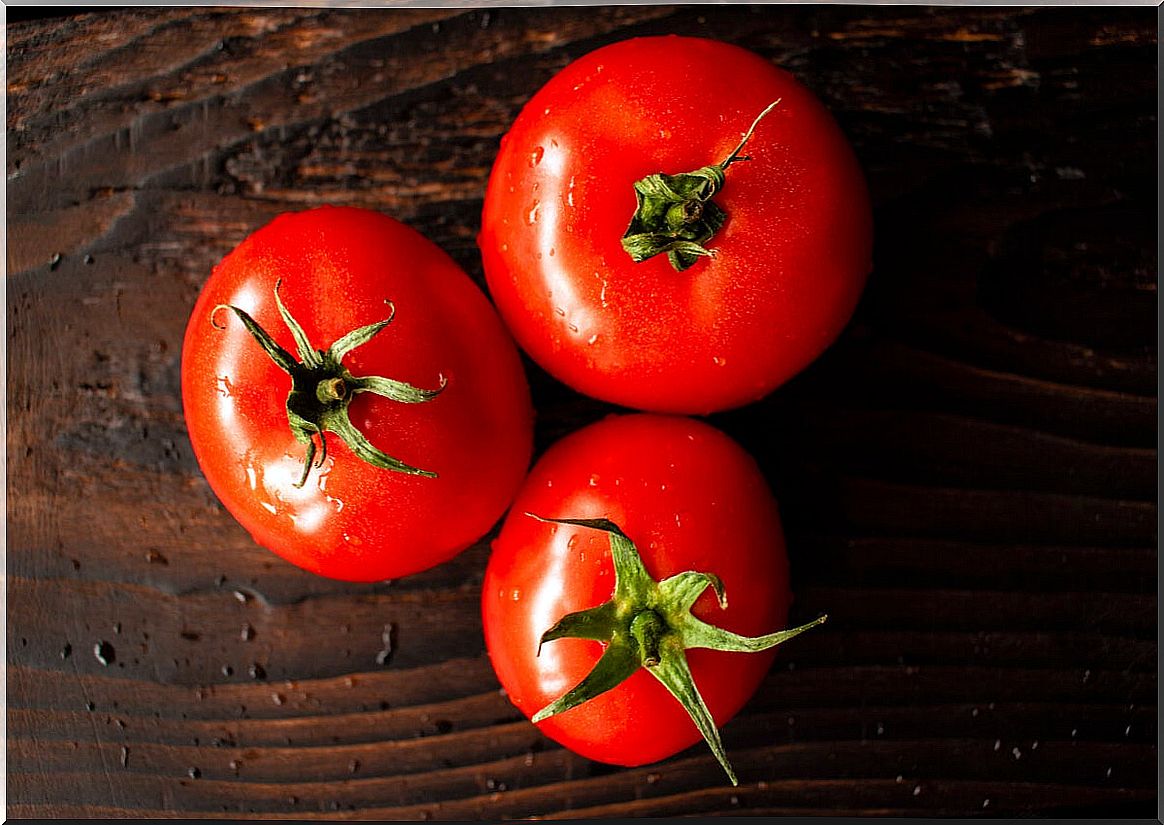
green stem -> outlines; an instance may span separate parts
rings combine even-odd
[[[728,216],[712,199],[726,184],[725,172],[732,163],[751,159],[740,154],[762,119],[782,101],[778,99],[766,107],[755,119],[735,149],[721,163],[678,174],[655,173],[635,182],[636,210],[621,241],[624,249],[636,263],[665,253],[676,272],[686,270],[702,257],[714,257],[715,251],[705,246],[722,227]]]
[[[781,102],[782,98],[778,98],[764,109],[755,119],[737,146],[720,165],[721,170],[726,170],[731,163],[738,161],[750,160],[752,158],[738,154],[743,150],[745,145],[752,136],[757,126],[763,118],[767,115]]]
[[[218,329],[224,328],[214,321],[219,309],[230,309],[277,366],[291,376],[292,384],[286,403],[288,421],[293,437],[307,448],[302,473],[295,487],[304,487],[313,466],[321,466],[327,454],[326,432],[331,432],[343,440],[358,458],[378,468],[414,475],[435,477],[437,473],[412,466],[378,449],[352,423],[348,415],[348,408],[354,395],[363,392],[371,392],[401,403],[420,403],[430,401],[440,394],[448,382],[442,375],[438,389],[428,390],[381,376],[354,377],[341,363],[347,353],[369,341],[391,322],[395,314],[395,306],[388,302],[392,312],[387,319],[354,330],[339,338],[326,351],[313,348],[305,331],[283,304],[278,280],[274,290],[276,305],[296,344],[299,360],[281,346],[246,312],[235,306],[219,305],[211,312],[211,325]],[[319,437],[319,464],[313,464],[317,450],[315,438]]]
[[[328,404],[334,402],[343,400],[347,395],[347,387],[342,377],[326,378],[319,382],[316,389],[317,398],[323,403]]]
[[[644,667],[652,668],[660,664],[660,644],[666,633],[666,626],[657,613],[647,608],[635,616],[630,625],[631,634],[638,644],[638,650],[640,662]]]
[[[600,530],[609,535],[616,582],[609,602],[564,616],[542,635],[539,646],[558,639],[577,638],[606,642],[606,649],[592,671],[578,685],[531,717],[535,723],[577,706],[613,688],[644,666],[684,707],[734,785],[739,783],[727,758],[716,725],[696,685],[687,662],[685,651],[693,647],[735,652],[757,652],[771,648],[825,621],[826,615],[799,627],[750,638],[699,621],[689,611],[705,589],[712,586],[721,608],[728,607],[722,581],[712,574],[688,570],[658,582],[650,577],[632,540],[613,522],[606,519],[549,519],[526,513],[541,521]]]

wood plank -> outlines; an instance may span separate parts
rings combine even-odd
[[[1156,191],[1158,19],[1148,8],[862,7],[827,5],[449,9],[189,8],[63,11],[10,23],[7,33],[8,804],[10,816],[362,819],[491,819],[697,815],[1154,816],[1158,765]],[[354,585],[312,577],[257,547],[214,498],[193,460],[180,409],[180,353],[187,314],[213,265],[248,234],[283,211],[333,202],[386,210],[434,240],[483,286],[476,236],[487,179],[500,137],[535,90],[573,58],[618,39],[679,32],[733,41],[794,72],[833,111],[867,174],[876,214],[875,270],[849,329],[822,358],[766,400],[709,418],[752,453],[780,499],[791,562],[795,620],[828,611],[830,623],[785,647],[753,699],[723,733],[743,786],[732,789],[702,744],[661,764],[625,770],[586,761],[544,738],[501,693],[480,639],[479,590],[492,533],[447,565],[398,582]],[[526,361],[538,417],[536,450],[617,408],[582,397]]]
[[[808,792],[813,788],[828,789],[834,779],[862,778],[866,782],[852,788],[859,796],[879,788],[908,793],[919,783],[946,779],[951,769],[970,780],[1014,782],[1022,775],[1032,782],[1047,783],[1047,777],[1071,771],[1073,786],[1097,788],[1112,796],[1106,768],[1125,754],[1151,755],[1151,746],[1047,743],[1017,759],[988,741],[958,741],[935,744],[927,739],[901,742],[799,744],[738,753],[753,766],[741,773],[741,783],[798,781],[801,803],[820,805]],[[435,806],[448,819],[489,817],[491,811],[504,811],[503,819],[542,815],[563,805],[578,809],[625,799],[636,785],[643,796],[661,797],[702,787],[713,793],[732,793],[712,755],[708,754],[674,760],[663,770],[643,768],[582,778],[568,775],[561,781],[525,788],[517,771],[529,761],[523,756],[476,767],[433,770],[417,780],[350,775],[342,781],[346,805],[366,810],[374,818],[413,818],[435,798],[445,800]],[[337,786],[332,782],[268,782],[218,778],[199,770],[196,777],[179,768],[164,775],[147,775],[125,770],[121,781],[143,793],[158,787],[184,807],[195,804],[198,810],[213,810],[224,805],[229,809],[247,811],[326,810],[336,799]],[[848,769],[822,771],[812,780],[795,780],[808,760],[826,750],[849,757]],[[1154,773],[1140,771],[1121,780],[1149,794],[1154,786]],[[78,784],[82,774],[62,770],[52,776],[66,785]],[[555,753],[535,755],[534,766],[550,764],[552,772],[559,770]],[[14,773],[9,781],[25,792],[28,776]],[[900,784],[894,775],[907,776],[915,785],[903,789],[889,787]],[[99,801],[101,791],[92,788],[80,798]],[[566,782],[570,787],[564,799],[553,792],[565,790]],[[224,773],[234,773],[224,762]],[[563,752],[562,759],[576,761]]]

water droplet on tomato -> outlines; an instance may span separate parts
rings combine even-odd
[[[554,309],[555,313],[561,317],[565,317],[566,311],[564,307],[559,306]]]
[[[544,156],[544,147],[538,146],[532,153],[530,159],[530,168],[535,167],[540,163]]]
[[[719,356],[713,356],[713,363],[717,366],[721,367],[725,366],[727,362],[726,358]]]
[[[589,487],[596,487],[600,480],[600,476],[597,474],[592,474],[589,479]]]
[[[591,346],[595,344],[599,336],[593,333],[587,341],[587,344]]]
[[[577,544],[578,539],[577,535],[574,535],[569,538],[567,545],[567,548],[570,549],[574,548]]]
[[[531,207],[527,215],[527,221],[529,225],[533,225],[537,222],[540,205],[536,200]]]
[[[511,599],[515,602],[519,601],[521,597],[521,590],[516,588],[512,590]]]
[[[573,333],[578,333],[579,329],[578,325],[574,323],[569,323],[568,326],[569,330]]]

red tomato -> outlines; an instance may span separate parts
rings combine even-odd
[[[603,634],[543,641],[543,634],[567,615],[604,605],[616,591],[611,534],[590,527],[542,522],[527,513],[546,519],[609,519],[635,544],[649,577],[658,581],[689,571],[715,574],[722,582],[729,606],[722,610],[711,586],[696,600],[690,613],[704,622],[750,637],[783,629],[791,599],[786,554],[776,502],[752,458],[720,431],[694,420],[654,415],[634,415],[607,419],[568,436],[545,453],[524,483],[493,547],[483,586],[483,618],[486,643],[497,675],[513,703],[530,718],[584,680],[614,643],[592,640]],[[609,691],[538,723],[542,732],[587,758],[622,765],[639,765],[662,759],[699,741],[701,734],[686,710],[648,670],[635,664],[633,674]],[[716,723],[723,724],[739,710],[756,689],[771,664],[775,651],[744,653],[692,648],[686,654],[694,683]]]
[[[567,66],[530,100],[505,136],[488,185],[479,240],[490,292],[515,337],[537,363],[572,387],[591,396],[645,410],[702,414],[744,404],[763,396],[810,363],[836,338],[853,312],[871,265],[871,210],[863,175],[848,143],[821,102],[790,75],[752,52],[717,41],[670,36],[635,39],[604,47]],[[723,186],[710,200],[726,213],[726,222],[703,247],[713,254],[678,272],[664,253],[636,263],[620,243],[636,211],[635,183],[655,173],[678,175],[725,162],[757,115],[776,100],[780,102],[758,124],[738,159],[723,172]]]
[[[191,315],[183,346],[182,387],[186,422],[197,459],[216,495],[258,542],[294,564],[324,576],[356,582],[404,576],[445,561],[486,533],[501,515],[521,482],[532,450],[532,407],[518,352],[484,295],[449,257],[415,231],[386,216],[363,209],[326,207],[279,217],[247,238],[214,269]],[[293,381],[231,306],[245,313],[297,362],[307,362],[289,326],[296,322],[309,342],[307,353],[326,351],[350,332],[391,318],[391,324],[367,329],[338,365],[333,360],[297,378],[298,401],[288,403]],[[293,434],[289,407],[310,418],[322,408],[334,429],[321,437],[301,422],[300,440]],[[282,318],[276,298],[277,291],[293,321]],[[345,416],[354,431],[337,436]],[[373,465],[379,453],[394,470]],[[360,382],[368,376],[380,376],[386,382]],[[314,458],[321,466],[305,463],[315,446]]]

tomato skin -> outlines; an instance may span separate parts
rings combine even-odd
[[[754,461],[730,438],[710,426],[694,420],[658,415],[628,415],[608,418],[568,436],[550,448],[532,469],[496,539],[483,583],[482,606],[486,644],[495,670],[511,701],[529,718],[586,677],[602,653],[604,643],[574,638],[558,639],[538,648],[541,635],[563,615],[599,605],[612,596],[614,576],[608,535],[597,530],[539,522],[525,513],[547,518],[611,518],[635,542],[648,572],[657,580],[688,570],[716,573],[724,582],[729,606],[721,610],[709,588],[691,610],[701,620],[746,635],[759,635],[783,628],[791,601],[786,554],[777,505]],[[612,690],[538,724],[542,732],[586,758],[628,767],[662,760],[702,739],[686,711],[652,675],[642,668]],[[693,649],[686,652],[695,683],[720,726],[737,712],[758,687],[775,655],[775,650],[745,654]]]
[[[363,209],[324,207],[281,216],[252,234],[215,267],[192,312],[183,345],[182,387],[185,416],[195,454],[215,494],[258,543],[302,568],[327,577],[353,581],[373,581],[404,576],[447,560],[485,534],[501,515],[523,478],[532,451],[532,405],[518,351],[483,294],[449,257],[415,231],[385,215]],[[351,421],[374,445],[405,462],[438,473],[438,478],[412,476],[371,466],[355,456],[335,434],[327,433],[328,457],[297,489],[306,449],[293,438],[285,406],[292,379],[275,365],[232,313],[214,307],[230,303],[248,312],[282,347],[295,354],[295,344],[274,303],[274,285],[281,278],[280,296],[316,349],[325,349],[346,332],[388,318],[395,306],[393,322],[345,357],[343,363],[355,376],[380,375],[432,389],[447,378],[445,390],[428,403],[404,404],[367,393],[356,396],[349,409]]]
[[[479,240],[491,295],[518,342],[546,371],[585,394],[638,409],[701,414],[742,405],[767,394],[811,362],[836,338],[853,312],[871,267],[872,215],[865,180],[849,145],[825,107],[789,74],[755,54],[724,42],[668,35],[630,40],[603,47],[571,63],[533,96],[505,136],[488,185]],[[756,116],[778,97],[782,101],[759,125],[743,152],[753,160],[731,164],[716,202],[728,213],[727,223],[708,244],[718,255],[677,273],[663,254],[635,264],[619,244],[636,206],[633,182],[658,171],[674,175],[724,161]]]

